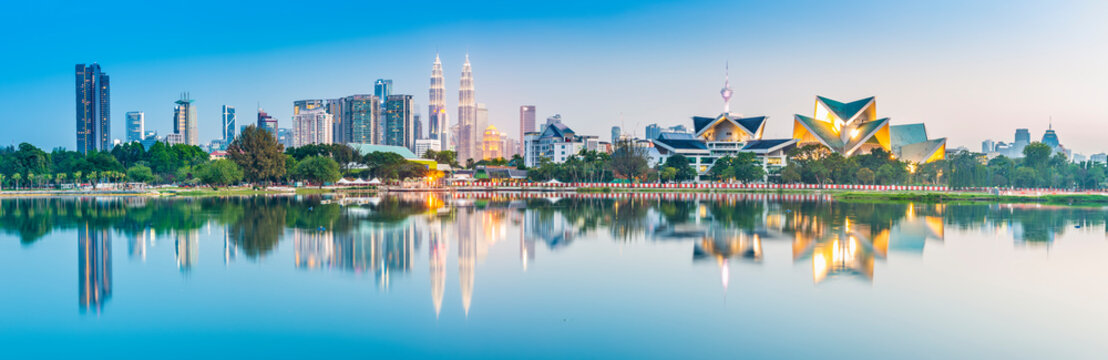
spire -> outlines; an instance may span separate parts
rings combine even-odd
[[[732,96],[733,92],[729,84],[729,63],[725,62],[725,82],[723,87],[720,92],[722,97],[724,101],[724,113],[726,114],[730,113],[730,106],[729,101]]]

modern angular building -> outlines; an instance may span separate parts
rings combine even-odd
[[[110,151],[112,144],[110,120],[110,85],[109,76],[101,71],[100,67],[96,62],[90,65],[76,64],[76,151],[86,153],[93,150]]]
[[[877,118],[875,96],[848,103],[843,103],[817,95],[814,116],[810,117],[798,114],[794,115],[794,125],[793,138],[797,139],[800,146],[812,144],[822,144],[832,151],[848,157],[857,154],[867,154],[873,149],[880,148],[890,152],[891,148],[889,137],[889,118]]]
[[[912,163],[923,164],[943,159],[945,158],[946,148],[946,138],[929,139],[924,124],[918,123],[919,124],[896,125],[890,127],[890,141],[893,155],[898,159]]]
[[[140,111],[134,111],[125,113],[126,121],[126,142],[141,142],[144,138],[145,133],[144,120],[144,113]]]
[[[198,146],[199,142],[198,138],[197,111],[192,99],[190,99],[188,93],[182,93],[181,98],[175,102],[174,117],[174,134],[180,135],[180,141],[184,144]]]
[[[924,124],[914,124],[890,126],[890,118],[877,118],[875,96],[847,103],[843,103],[817,95],[814,114],[811,118],[797,113],[794,117],[794,126],[793,137],[798,140],[798,146],[813,144],[820,144],[835,152],[847,157],[860,154],[867,154],[876,149],[882,149],[891,153],[901,160],[921,164],[944,159],[946,151],[946,138],[928,139]]]

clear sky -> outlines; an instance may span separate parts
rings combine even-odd
[[[646,124],[691,125],[690,116],[719,114],[724,62],[730,62],[733,112],[770,116],[766,137],[789,137],[794,113],[811,114],[816,94],[846,101],[877,95],[879,116],[891,117],[893,124],[925,122],[931,137],[949,137],[949,147],[963,145],[978,151],[983,138],[1011,141],[1015,127],[1027,127],[1037,141],[1052,116],[1062,144],[1085,154],[1108,151],[1104,136],[1108,111],[1103,104],[1108,94],[1108,3],[1101,1],[814,1],[792,0],[768,1],[442,1],[186,1],[80,2],[40,0],[6,3],[7,18],[0,25],[3,73],[0,83],[0,104],[5,111],[0,128],[0,144],[30,142],[44,148],[75,146],[74,64],[97,62],[111,75],[113,137],[124,138],[124,112],[145,111],[148,129],[169,133],[173,103],[181,92],[190,92],[198,107],[202,143],[219,136],[219,105],[236,105],[241,123],[253,122],[258,104],[289,127],[293,100],[371,93],[375,78],[392,78],[397,92],[414,95],[422,115],[426,113],[430,67],[437,50],[443,59],[451,121],[456,120],[458,78],[466,50],[471,55],[478,100],[489,107],[490,123],[516,136],[519,105],[536,104],[540,120],[557,112],[577,132],[609,138],[610,126],[623,125],[625,133],[643,134]]]

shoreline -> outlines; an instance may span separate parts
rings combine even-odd
[[[830,189],[757,189],[745,188],[719,189],[697,188],[621,188],[611,187],[589,188],[536,188],[504,187],[498,188],[439,188],[431,189],[345,188],[273,188],[263,189],[241,188],[174,188],[146,191],[102,191],[44,190],[0,191],[0,198],[67,197],[194,197],[227,196],[292,195],[354,194],[377,194],[427,192],[450,193],[499,192],[538,193],[567,192],[590,194],[673,193],[677,194],[694,193],[722,194],[737,193],[766,194],[766,193],[828,195],[839,201],[852,201],[856,202],[877,201],[939,203],[1037,203],[1059,205],[1108,206],[1108,194],[1082,193],[1028,195],[996,195],[979,192],[888,190],[863,191]]]

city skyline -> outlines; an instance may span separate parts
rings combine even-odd
[[[529,103],[545,109],[539,119],[558,112],[583,133],[602,134],[615,124],[638,135],[647,124],[670,126],[686,122],[688,113],[715,113],[724,64],[729,62],[733,112],[771,116],[766,136],[779,137],[788,134],[787,120],[793,113],[805,113],[814,93],[840,99],[878,96],[884,99],[882,111],[898,123],[928,122],[931,132],[950,137],[950,146],[974,148],[984,139],[1000,137],[986,128],[961,131],[959,124],[978,120],[1042,133],[1050,117],[1068,147],[1085,154],[1103,151],[1094,135],[1077,132],[1107,116],[1095,99],[1108,72],[1097,66],[1108,54],[1083,51],[1102,37],[1092,18],[1106,11],[1103,4],[1063,3],[1044,10],[1032,2],[1006,2],[1002,12],[989,6],[943,2],[924,4],[884,4],[871,9],[857,1],[836,5],[800,2],[779,5],[702,3],[685,5],[666,2],[607,4],[588,10],[586,4],[571,2],[563,9],[546,8],[522,22],[506,20],[536,8],[479,13],[493,6],[481,2],[438,25],[417,22],[388,33],[367,30],[343,35],[327,26],[310,39],[280,31],[253,45],[218,41],[208,32],[197,35],[212,42],[187,55],[157,43],[168,30],[156,26],[136,44],[152,50],[140,56],[119,54],[119,45],[96,48],[68,45],[44,28],[61,20],[21,19],[15,23],[43,32],[42,41],[57,49],[47,61],[8,60],[14,73],[0,88],[4,104],[34,104],[16,107],[18,116],[27,116],[25,108],[46,108],[41,116],[51,125],[68,130],[73,113],[61,91],[63,70],[75,63],[99,62],[113,76],[112,134],[124,134],[124,112],[144,111],[148,128],[168,135],[172,113],[161,105],[186,88],[197,98],[201,142],[219,137],[218,116],[222,104],[244,108],[260,104],[288,127],[292,117],[288,102],[305,97],[334,98],[367,92],[375,78],[394,78],[397,94],[423,94],[427,89],[426,62],[439,52],[446,73],[455,74],[467,49],[480,65],[481,101],[488,104],[490,123],[510,134],[517,133],[516,108]],[[665,15],[681,22],[739,17],[750,22],[726,31],[679,27],[663,37],[636,24],[657,21]],[[852,13],[864,16],[879,14],[868,28],[887,27],[882,31],[833,28],[820,40],[810,36],[817,28],[790,19],[832,18]],[[72,148],[72,134],[40,133],[24,124],[10,124],[0,141]],[[280,84],[279,74],[291,65],[318,68],[330,80],[291,89]],[[881,50],[874,55],[841,54],[835,58],[801,56],[820,52],[844,41],[867,43]],[[973,20],[984,15],[1001,23],[1025,24],[1002,32]],[[671,101],[642,104],[648,93],[667,93]],[[390,58],[372,56],[375,50],[403,43]],[[12,49],[32,51],[46,45],[20,42]],[[597,46],[623,37],[628,41],[607,49]],[[712,56],[687,57],[681,53],[714,51]],[[121,37],[123,30],[108,27],[106,37]],[[286,56],[302,49],[319,50],[308,54]],[[262,6],[261,13],[287,12]],[[230,35],[249,33],[236,25]],[[575,29],[554,33],[568,22]],[[942,13],[943,24],[928,21]],[[741,56],[751,51],[766,55],[761,57]],[[464,23],[491,17],[478,25]],[[446,92],[456,90],[448,78]],[[618,125],[619,113],[629,120]],[[447,95],[447,108],[456,105]],[[512,25],[519,31],[502,32]]]

